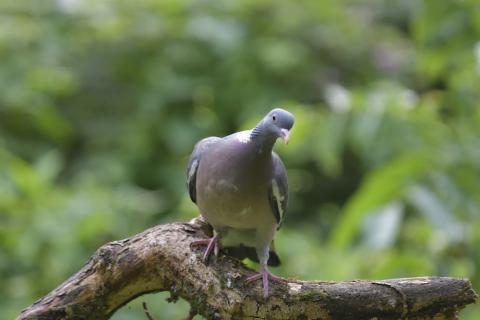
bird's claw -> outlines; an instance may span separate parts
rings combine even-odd
[[[215,235],[214,237],[207,239],[201,239],[193,241],[192,242],[191,244],[196,245],[207,245],[207,247],[203,256],[203,262],[207,262],[209,256],[212,251],[212,249],[214,253],[217,257],[219,252],[218,235]]]
[[[269,271],[267,266],[263,265],[260,272],[251,276],[249,276],[246,280],[246,282],[251,282],[255,281],[259,279],[262,279],[264,292],[263,293],[264,298],[267,298],[269,294],[269,282],[270,280],[274,282],[280,283],[284,283],[288,282],[284,279],[280,277],[274,275]]]

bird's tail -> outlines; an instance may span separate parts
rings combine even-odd
[[[225,252],[225,253],[238,259],[243,260],[244,258],[248,258],[253,261],[258,263],[259,262],[255,248],[242,245],[239,246],[222,248]],[[279,266],[281,263],[280,259],[275,251],[271,247],[271,251],[269,251],[269,255],[268,266]]]

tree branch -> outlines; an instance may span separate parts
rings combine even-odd
[[[458,311],[468,304],[476,302],[477,296],[468,280],[451,278],[435,277],[408,278],[379,281],[358,280],[345,282],[311,282],[291,280],[286,284],[272,283],[271,295],[266,301],[262,296],[261,283],[247,284],[244,279],[254,272],[235,259],[224,255],[212,259],[208,267],[201,261],[202,249],[189,246],[193,240],[212,234],[207,224],[197,218],[188,223],[175,223],[156,226],[130,238],[109,243],[99,248],[82,269],[47,295],[23,311],[17,319],[109,319],[118,308],[142,294],[161,291],[170,291],[174,299],[179,296],[190,302],[192,309],[209,319],[412,319],[455,319]]]

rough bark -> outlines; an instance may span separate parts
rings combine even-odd
[[[284,284],[272,283],[271,296],[267,299],[262,298],[261,282],[245,284],[245,278],[254,272],[235,259],[221,254],[206,265],[201,260],[203,249],[189,246],[193,240],[206,237],[211,231],[203,221],[196,219],[188,223],[175,223],[156,226],[130,238],[109,243],[99,248],[82,269],[58,287],[26,309],[19,315],[18,319],[108,319],[118,309],[132,299],[146,293],[162,291],[170,291],[173,297],[180,297],[190,302],[193,309],[208,319],[405,319],[455,319],[459,310],[465,306],[476,301],[477,296],[467,279],[428,277],[397,279],[377,281],[358,280],[343,282],[328,282],[320,281],[310,282],[291,280]]]

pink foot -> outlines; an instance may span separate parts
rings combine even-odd
[[[275,275],[271,274],[266,265],[262,265],[261,268],[260,273],[251,276],[246,279],[247,282],[252,282],[257,280],[261,278],[262,279],[264,292],[263,293],[264,298],[267,298],[269,294],[269,280],[280,283],[286,283],[286,280]]]
[[[213,249],[215,256],[217,256],[219,251],[218,236],[219,235],[215,235],[214,237],[207,239],[201,239],[193,241],[191,244],[196,245],[200,245],[198,244],[205,245],[206,243],[207,247],[203,257],[203,261],[206,262]]]

